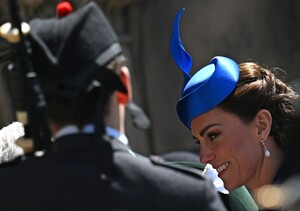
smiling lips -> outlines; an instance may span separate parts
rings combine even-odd
[[[228,168],[229,164],[228,162],[226,163],[221,165],[220,167],[216,168],[216,171],[217,169],[218,174],[222,172],[223,171]]]

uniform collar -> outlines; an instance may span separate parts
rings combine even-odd
[[[125,134],[120,132],[121,131],[117,130],[114,128],[107,126],[106,129],[106,133],[107,135],[112,137],[118,140],[124,144],[124,145],[128,145],[128,143],[129,143],[127,138]]]
[[[92,134],[94,131],[94,125],[90,124],[86,124],[81,130],[75,125],[69,125],[62,128],[56,133],[52,139],[54,141],[59,138],[68,135],[81,133],[88,134]],[[123,133],[122,133],[114,128],[107,126],[106,129],[106,135],[118,140],[124,144],[124,145],[128,145],[128,140],[125,134]]]
[[[58,140],[53,143],[53,150],[55,153],[70,152],[91,151],[95,148],[94,147],[92,143],[93,135],[92,133],[72,133],[74,134],[70,134],[59,137],[56,139]],[[136,155],[131,149],[129,146],[125,145],[119,141],[115,139],[112,139],[107,136],[103,136],[101,141],[100,142],[101,145],[105,144],[101,142],[104,142],[109,143],[114,151],[121,151],[127,153],[129,153],[131,156],[136,157]],[[103,153],[107,153],[105,151],[105,149]]]

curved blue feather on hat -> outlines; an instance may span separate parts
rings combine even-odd
[[[179,21],[184,9],[181,9],[174,20],[173,31],[171,39],[171,50],[173,58],[178,66],[180,67],[184,74],[184,82],[181,97],[177,105],[177,113],[180,119],[186,127],[191,128],[191,120],[217,106],[230,95],[236,86],[239,78],[239,68],[237,63],[233,60],[229,58],[221,56],[214,57],[209,63],[209,64],[199,70],[192,76],[188,75],[192,64],[192,60],[188,53],[185,50],[180,40],[179,25]]]
[[[173,31],[171,37],[171,52],[174,59],[179,68],[183,71],[184,75],[184,81],[183,88],[187,82],[191,77],[189,74],[190,70],[192,66],[192,59],[188,53],[186,51],[183,46],[180,38],[179,25],[180,19],[185,9],[186,8],[182,8],[177,14],[173,23]]]

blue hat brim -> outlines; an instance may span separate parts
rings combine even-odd
[[[182,96],[177,105],[177,113],[180,119],[186,127],[191,128],[191,121],[196,117],[206,112],[220,104],[223,100],[229,96],[235,88],[239,78],[239,68],[237,63],[233,60],[226,57],[217,56],[213,58],[209,64],[198,71],[187,83],[182,92]]]

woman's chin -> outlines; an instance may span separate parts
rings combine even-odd
[[[242,186],[243,185],[234,184],[229,182],[225,182],[224,180],[224,186],[226,190],[231,191]]]

